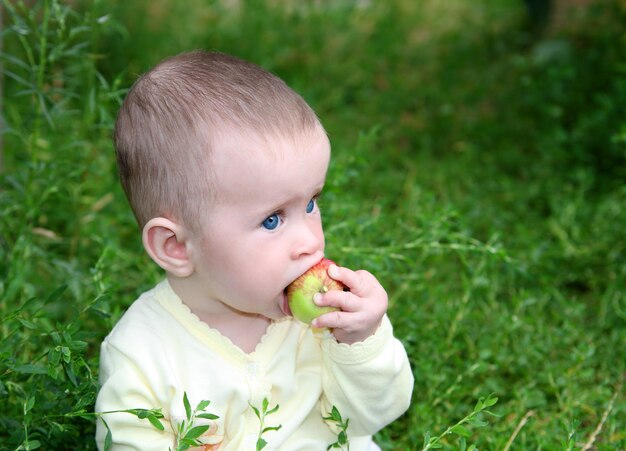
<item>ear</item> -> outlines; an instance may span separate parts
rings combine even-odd
[[[194,266],[189,253],[188,244],[188,237],[184,227],[166,218],[160,217],[150,219],[143,229],[142,236],[144,248],[151,258],[156,263],[167,272],[177,277],[184,278],[192,274],[194,270]]]

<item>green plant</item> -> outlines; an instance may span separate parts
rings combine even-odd
[[[460,437],[458,445],[458,449],[472,451],[478,448],[473,444],[467,447],[466,439],[471,436],[471,430],[466,426],[483,427],[489,424],[481,418],[482,414],[488,414],[494,416],[498,416],[486,409],[493,406],[497,403],[498,398],[490,395],[486,398],[480,398],[477,402],[472,412],[457,422],[435,437],[431,437],[427,432],[424,437],[423,451],[430,449],[437,449],[443,447],[442,440],[449,435],[456,435]]]
[[[95,69],[97,34],[108,25],[105,20],[98,20],[97,5],[83,14],[61,2],[50,0],[31,3],[2,1],[7,26],[3,30],[3,52],[0,56],[3,72],[3,133],[4,172],[0,174],[0,374],[0,443],[12,449],[61,448],[93,448],[94,417],[87,414],[93,409],[97,386],[97,358],[92,347],[103,335],[97,331],[110,325],[111,308],[109,293],[111,279],[103,276],[102,268],[122,252],[93,224],[93,215],[103,209],[112,198],[109,184],[101,177],[99,186],[82,184],[102,162],[113,115],[107,110],[119,99],[120,91],[100,77]]]
[[[194,425],[195,419],[215,420],[219,418],[217,415],[205,412],[211,402],[206,400],[201,401],[192,411],[186,392],[184,394],[183,401],[186,414],[186,421],[182,421],[177,427],[176,442],[176,446],[175,451],[184,451],[190,448],[202,445],[198,438],[208,431],[211,425]]]
[[[258,438],[256,444],[256,450],[258,451],[264,448],[268,443],[263,436],[266,432],[275,431],[281,429],[282,425],[274,426],[266,426],[265,423],[267,416],[271,415],[279,410],[279,405],[277,404],[273,407],[269,409],[269,402],[267,398],[264,398],[260,408],[250,405],[258,419],[260,423],[259,428]]]
[[[126,413],[137,416],[140,419],[147,419],[157,430],[164,430],[164,427],[160,421],[164,417],[160,409],[127,409],[123,410],[111,411],[104,412],[92,413],[86,412],[79,415],[85,418],[87,418],[94,416],[105,425],[107,432],[104,443],[104,450],[107,451],[112,448],[113,440],[112,432],[106,420],[106,415],[114,413]]]
[[[202,446],[202,443],[198,439],[211,428],[211,424],[196,425],[196,419],[215,420],[220,417],[206,411],[211,401],[203,400],[192,410],[186,391],[183,395],[183,403],[186,415],[186,419],[180,422],[177,426],[175,436],[175,451],[184,451],[192,447]],[[107,415],[115,413],[126,413],[134,415],[141,419],[145,419],[149,421],[155,429],[162,431],[166,430],[160,420],[164,418],[161,409],[136,409],[129,409],[92,413],[86,412],[74,414],[84,418],[95,417],[104,424],[107,430],[104,443],[104,450],[107,451],[112,448],[113,440],[112,432],[106,420]]]
[[[348,451],[350,449],[348,436],[347,431],[349,424],[349,418],[343,419],[338,409],[333,405],[330,413],[325,417],[323,417],[324,420],[334,424],[334,425],[339,431],[336,441],[328,446],[326,450],[334,449],[336,448]]]

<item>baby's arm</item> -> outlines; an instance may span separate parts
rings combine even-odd
[[[409,408],[413,387],[413,377],[406,352],[401,342],[394,338],[391,324],[388,318],[384,316],[380,327],[375,334],[364,341],[349,345],[339,343],[332,337],[322,340],[323,360],[322,385],[323,385],[322,414],[326,415],[334,405],[338,408],[344,419],[350,419],[348,437],[372,435],[404,413]]]
[[[398,417],[408,409],[413,389],[413,378],[407,354],[401,342],[394,337],[391,323],[385,314],[387,306],[387,294],[375,277],[366,271],[357,271],[331,266],[328,273],[331,277],[342,282],[350,288],[350,292],[330,291],[322,296],[318,305],[330,305],[341,308],[341,311],[328,313],[316,319],[313,326],[333,328],[332,336],[322,341],[324,365],[323,372],[324,408],[328,413],[334,404],[345,419],[350,418],[348,436],[372,435]]]
[[[101,380],[102,386],[98,394],[96,406],[96,411],[102,413],[102,419],[98,419],[96,438],[98,449],[104,449],[105,438],[108,430],[112,432],[112,450],[166,450],[174,445],[174,435],[167,418],[160,420],[164,427],[164,431],[159,431],[146,419],[141,419],[131,413],[122,412],[114,413],[105,413],[130,409],[153,409],[157,404],[146,377],[134,363],[121,351],[109,343],[104,342],[101,351]]]

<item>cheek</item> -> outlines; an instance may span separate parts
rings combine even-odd
[[[317,237],[320,241],[321,243],[322,249],[324,249],[325,243],[325,239],[322,222],[320,217],[316,225],[317,227],[315,232]]]
[[[202,266],[209,274],[221,278],[231,273],[236,273],[241,270],[241,265],[251,258],[246,259],[246,252],[241,247],[240,241],[226,233],[216,234],[209,239],[205,239],[201,246],[197,249],[199,255],[196,255],[196,261],[200,261]]]
[[[225,271],[229,271],[237,273],[241,273],[245,272],[249,277],[261,277],[265,274],[272,272],[274,268],[281,265],[279,246],[252,240],[248,242],[239,240],[230,246],[226,246],[222,250],[221,263]]]

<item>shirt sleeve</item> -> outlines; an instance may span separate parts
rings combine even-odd
[[[164,427],[164,431],[159,431],[146,419],[141,419],[131,413],[117,411],[131,408],[152,409],[161,406],[147,382],[147,378],[136,364],[118,348],[106,341],[101,345],[100,370],[100,378],[101,386],[96,403],[96,411],[102,415],[98,420],[96,430],[96,440],[99,451],[103,449],[107,433],[110,429],[112,436],[112,450],[116,451],[121,450],[166,450],[173,447],[175,438],[169,422],[167,412],[163,412],[166,418],[160,420]]]
[[[401,342],[393,336],[392,326],[386,314],[378,330],[364,341],[350,345],[338,343],[330,333],[322,339],[323,361],[322,381],[324,394],[322,400],[323,415],[327,417],[333,406],[337,407],[344,421],[349,418],[348,436],[357,436],[372,435],[397,418],[407,410],[410,404],[414,381],[407,354]]]

